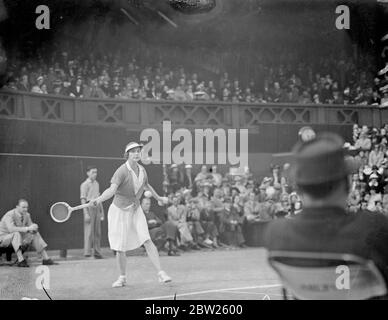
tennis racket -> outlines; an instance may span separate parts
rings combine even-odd
[[[90,206],[90,203],[83,204],[75,207],[71,207],[70,205],[65,202],[57,202],[52,205],[50,209],[50,214],[53,220],[58,223],[62,223],[66,221],[70,218],[72,212],[86,208]]]

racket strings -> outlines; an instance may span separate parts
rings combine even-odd
[[[68,207],[64,204],[60,203],[58,203],[54,205],[51,210],[52,217],[59,221],[64,221],[68,219],[69,213]]]

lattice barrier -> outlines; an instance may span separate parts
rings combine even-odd
[[[208,105],[184,104],[171,104],[161,103],[161,105],[155,105],[154,108],[155,115],[154,120],[150,123],[155,124],[160,124],[162,121],[167,120],[171,121],[174,125],[203,126],[231,126],[230,116],[229,118],[227,114],[231,109],[224,106]]]
[[[371,126],[380,126],[388,121],[388,109],[369,106],[341,105],[309,105],[287,104],[248,104],[244,103],[236,104],[225,102],[199,102],[119,100],[107,99],[102,100],[94,99],[75,99],[67,97],[6,91],[0,92],[0,117],[11,118],[23,118],[47,121],[118,125],[134,125],[139,127],[158,126],[164,121],[171,121],[173,126],[194,127],[255,128],[261,123],[278,124],[312,125],[316,124],[339,125],[347,125],[355,123],[364,124]]]
[[[97,118],[99,122],[110,123],[123,123],[124,121],[124,107],[122,104],[118,103],[104,103],[102,104],[98,104],[97,109]]]
[[[52,99],[42,99],[40,106],[41,108],[41,115],[43,119],[52,120],[63,120],[63,116],[62,105],[60,100]]]
[[[17,105],[16,96],[8,95],[10,94],[5,94],[1,93],[0,96],[0,116],[9,117],[16,117],[18,116],[17,111]]]
[[[313,114],[314,110],[301,107],[279,106],[264,106],[243,106],[240,111],[240,125],[243,127],[249,127],[257,125],[261,123],[274,123],[297,124],[309,124],[313,122],[314,116]]]

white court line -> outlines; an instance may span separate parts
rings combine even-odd
[[[217,289],[201,291],[191,292],[181,294],[177,294],[176,293],[176,297],[180,297],[187,296],[204,294],[209,293],[225,292],[226,291],[254,289],[265,288],[270,288],[279,287],[282,285],[280,284],[275,284],[271,285],[263,285],[259,286],[241,287],[233,288]],[[140,300],[155,300],[173,298],[175,297],[175,295],[169,295],[165,296],[160,296],[137,299]]]
[[[262,295],[275,296],[279,296],[283,297],[283,294],[267,293],[252,292],[242,291],[228,291],[228,293],[241,294],[245,294]],[[286,294],[288,295],[287,296],[292,298],[294,296]]]

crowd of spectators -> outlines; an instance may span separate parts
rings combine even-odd
[[[241,171],[232,169],[224,175],[220,174],[216,165],[209,167],[203,165],[198,173],[194,175],[191,165],[172,165],[168,168],[164,165],[164,178],[163,187],[164,195],[169,197],[169,203],[161,215],[150,214],[148,205],[145,210],[151,233],[156,243],[169,240],[169,255],[177,254],[177,247],[184,250],[191,249],[230,247],[244,247],[246,232],[250,225],[259,222],[267,222],[275,219],[292,218],[302,210],[303,203],[298,195],[289,163],[282,165],[272,165],[269,175],[258,180],[250,172],[248,167]],[[360,165],[358,173],[350,176],[348,206],[348,214],[356,214],[362,210],[366,210],[388,216],[388,124],[379,129],[355,124],[353,128],[353,141],[345,144],[348,153],[356,159]]]
[[[353,128],[353,142],[348,142],[346,146],[354,156],[361,164],[358,173],[353,175],[352,178],[348,204],[350,212],[355,212],[361,209],[384,214],[388,216],[388,151],[387,147],[388,143],[388,124],[380,128],[371,128],[365,126],[359,127],[356,123]]]
[[[179,165],[174,164],[169,168],[164,167],[164,181],[163,185],[164,193],[169,199],[169,203],[162,215],[157,215],[149,212],[149,200],[145,204],[145,212],[153,240],[157,243],[169,242],[169,254],[174,255],[177,251],[177,247],[184,250],[191,249],[230,247],[245,247],[244,231],[247,225],[282,218],[291,218],[302,209],[302,204],[294,189],[288,163],[281,167],[277,165],[272,167],[271,174],[259,182],[254,179],[248,168],[242,172],[229,172],[224,175],[220,174],[215,165],[208,168],[205,164],[197,175],[193,174],[191,165]]]
[[[304,62],[303,59],[292,59],[288,62],[283,58],[276,62],[276,57],[261,56],[256,63],[253,58],[251,68],[255,69],[256,78],[241,80],[238,74],[231,74],[227,71],[216,73],[203,72],[178,63],[166,55],[143,54],[148,50],[142,47],[143,51],[136,49],[124,53],[120,50],[103,54],[94,51],[84,54],[68,51],[55,50],[50,54],[46,53],[46,57],[39,56],[35,59],[19,60],[11,58],[8,69],[8,89],[44,94],[62,95],[79,98],[142,99],[188,101],[196,100],[213,101],[225,101],[253,103],[289,102],[303,104],[333,104],[388,105],[388,73],[374,77],[376,70],[371,72],[370,65],[364,69],[353,61],[351,57],[331,56],[324,58],[317,57],[315,63]]]

